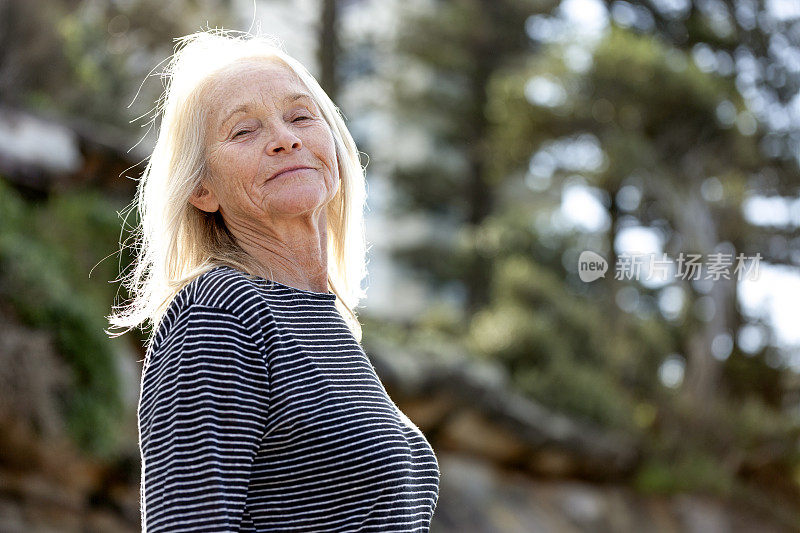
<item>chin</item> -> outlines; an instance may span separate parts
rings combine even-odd
[[[311,211],[325,204],[328,200],[326,191],[314,190],[310,190],[304,188],[282,191],[277,194],[271,196],[268,202],[271,211],[285,213],[296,213],[298,214]]]

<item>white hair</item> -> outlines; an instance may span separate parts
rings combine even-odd
[[[161,118],[156,145],[138,185],[136,196],[127,210],[137,209],[140,222],[132,234],[135,257],[130,271],[119,279],[131,294],[131,300],[120,306],[114,306],[108,319],[113,329],[124,329],[120,332],[106,331],[110,336],[118,336],[134,328],[152,326],[150,341],[174,296],[187,284],[206,271],[225,264],[255,275],[260,265],[240,247],[226,227],[219,212],[206,213],[191,205],[188,199],[201,182],[206,172],[204,127],[207,111],[200,103],[205,89],[210,86],[216,73],[233,62],[245,58],[265,58],[279,61],[292,70],[306,86],[329,126],[334,139],[340,179],[339,191],[326,207],[327,227],[328,287],[337,297],[337,305],[355,337],[361,341],[361,327],[354,310],[365,295],[360,283],[366,274],[366,241],[364,229],[365,177],[357,148],[340,111],[304,66],[285,52],[280,42],[274,37],[227,30],[215,29],[197,32],[178,39],[175,51],[164,70],[165,90],[155,107],[155,114]]]

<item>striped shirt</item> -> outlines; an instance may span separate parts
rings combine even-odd
[[[270,532],[274,531],[427,532],[438,500],[440,471],[437,459],[425,437],[388,396],[372,365],[336,307],[337,295],[299,289],[261,278],[252,278],[229,266],[218,266],[196,278],[179,292],[171,302],[146,354],[137,416],[142,459],[141,502],[143,532]]]

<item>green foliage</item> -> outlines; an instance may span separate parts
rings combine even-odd
[[[800,466],[800,453],[796,445],[800,436],[800,422],[768,405],[754,394],[735,400],[718,400],[708,407],[715,423],[698,431],[697,440],[703,440],[709,448],[721,455],[731,453],[738,454],[742,463],[765,464],[773,464],[782,463],[788,468]],[[687,420],[691,419],[692,406],[679,406],[676,410],[677,416]]]
[[[87,113],[95,118],[106,121],[123,122],[125,108],[120,106],[119,97],[129,90],[124,84],[128,77],[126,70],[125,56],[107,52],[108,33],[103,14],[97,11],[89,13],[90,10],[78,10],[60,18],[57,25],[57,31],[63,43],[65,59],[74,78],[72,85],[83,89],[74,95],[75,101],[69,103],[73,106],[85,104],[87,98],[92,98],[93,105],[84,107]]]
[[[425,131],[430,157],[409,157],[397,162],[400,211],[417,209],[433,215],[431,226],[450,224],[453,239],[409,247],[395,256],[438,284],[461,279],[470,296],[481,295],[484,286],[490,287],[489,298],[468,298],[466,336],[444,321],[430,320],[430,327],[480,357],[501,361],[511,373],[513,386],[531,398],[565,414],[615,428],[634,429],[652,439],[636,481],[643,490],[664,491],[702,490],[730,495],[740,455],[772,450],[769,460],[781,465],[776,477],[797,483],[796,424],[786,409],[786,370],[768,367],[764,354],[747,358],[735,348],[725,363],[713,357],[708,341],[720,324],[703,322],[689,312],[675,317],[659,310],[659,289],[636,283],[637,309],[615,303],[623,283],[610,277],[589,284],[578,281],[570,261],[581,250],[595,250],[611,260],[622,229],[637,226],[658,230],[666,252],[711,252],[722,243],[739,251],[763,250],[771,235],[768,227],[756,231],[743,216],[740,203],[751,194],[796,193],[797,162],[775,164],[759,147],[770,146],[765,137],[736,82],[736,68],[726,74],[697,66],[698,41],[738,57],[746,50],[760,55],[759,45],[739,37],[713,40],[698,11],[685,22],[664,21],[649,33],[613,24],[597,44],[562,38],[517,47],[513,39],[492,39],[496,34],[515,35],[521,25],[486,9],[483,17],[463,16],[461,3],[442,2],[441,9],[406,24],[399,41],[405,67],[396,81],[397,115]],[[567,182],[595,187],[609,221],[607,229],[588,231],[564,223],[562,195]],[[672,352],[689,359],[683,389],[673,390],[660,383],[659,368]],[[743,321],[734,284],[720,284],[731,305],[724,310],[724,328],[733,333]],[[620,202],[620,188],[629,185],[638,193],[638,202]],[[704,417],[706,398],[723,400],[713,416]],[[597,145],[600,157],[585,154],[576,139]],[[782,67],[761,55],[758,66],[779,72]],[[702,295],[699,287],[687,286],[687,303]],[[720,194],[706,194],[707,183],[721,185]],[[535,77],[541,77],[542,98],[536,98]],[[486,64],[485,48],[496,49]],[[688,408],[680,405],[682,396],[689,396]],[[682,23],[687,35],[676,38]],[[409,328],[425,329],[420,321]]]
[[[703,492],[719,496],[729,496],[732,492],[736,482],[733,474],[720,461],[716,456],[699,450],[689,448],[679,450],[677,454],[669,459],[658,457],[647,459],[637,471],[634,480],[634,486],[639,490],[645,493],[652,493],[671,494],[683,492]]]
[[[723,369],[723,376],[727,394],[733,399],[738,399],[755,396],[761,398],[774,408],[781,407],[783,395],[782,381],[784,372],[778,368],[774,368],[766,363],[766,358],[778,355],[772,352],[776,348],[769,347],[756,354],[747,354],[735,349],[725,362]]]
[[[40,2],[10,0],[0,4],[0,14],[4,23],[4,33],[0,47],[0,73],[3,78],[3,100],[35,107],[47,108],[49,112],[74,119],[91,119],[106,126],[114,125],[138,136],[128,123],[132,118],[148,113],[164,87],[158,83],[147,83],[148,73],[173,51],[173,39],[199,30],[208,23],[208,13],[214,13],[214,24],[227,28],[235,25],[235,13],[230,0],[176,0],[169,2],[154,0],[133,0],[122,2],[99,2],[91,0]],[[139,90],[132,109],[128,107]]]
[[[511,256],[498,261],[492,296],[493,304],[475,315],[470,325],[469,348],[478,356],[503,361],[512,373],[513,383],[523,392],[541,403],[559,411],[607,426],[635,430],[635,392],[659,389],[654,370],[665,346],[671,342],[663,327],[653,322],[634,321],[618,336],[609,331],[608,322],[602,307],[582,296],[571,293],[551,269],[545,268],[522,256]],[[652,376],[646,383],[640,383],[641,391],[627,386],[626,376]]]
[[[666,251],[698,245],[709,226],[717,242],[729,242],[739,249],[762,249],[741,214],[740,203],[752,185],[751,174],[766,164],[758,149],[759,135],[745,133],[718,117],[718,106],[723,102],[741,118],[749,113],[731,78],[698,69],[690,53],[655,37],[613,27],[592,52],[594,58],[588,69],[569,69],[564,48],[575,43],[549,45],[526,59],[524,65],[498,74],[489,86],[490,150],[493,155],[488,172],[492,182],[510,184],[500,212],[485,222],[502,226],[491,228],[496,269],[490,305],[475,315],[471,325],[471,347],[479,355],[504,361],[513,371],[515,385],[536,400],[562,412],[617,427],[633,426],[647,431],[656,442],[645,453],[646,461],[639,475],[642,489],[728,491],[738,471],[721,458],[771,446],[785,463],[784,472],[792,472],[799,465],[790,447],[797,426],[781,408],[781,372],[767,367],[763,357],[744,358],[735,350],[723,367],[720,389],[729,393],[728,402],[702,425],[696,425],[697,403],[681,412],[676,395],[661,384],[657,372],[667,353],[687,353],[687,338],[703,326],[690,317],[670,322],[657,313],[622,312],[613,301],[620,284],[606,278],[589,285],[571,284],[572,271],[561,262],[573,250],[608,251],[614,244],[624,216],[626,224],[656,227],[665,236]],[[522,185],[532,155],[556,138],[565,142],[579,134],[591,134],[603,152],[604,163],[592,171],[578,172],[561,162],[555,166],[545,185],[533,191]],[[585,182],[600,189],[612,203],[605,205],[611,222],[609,230],[592,234],[553,226],[551,213],[559,212],[563,184],[578,173]],[[534,104],[528,96],[528,81],[539,75],[564,90],[564,101],[554,106]],[[624,211],[614,202],[620,185],[631,183],[643,194],[636,210]],[[713,175],[724,185],[720,201],[698,201],[701,182]],[[671,427],[680,436],[666,452],[663,441],[672,438],[658,429],[663,417],[674,418]],[[770,398],[770,403],[741,404],[742,392],[757,398]],[[655,296],[644,286],[635,286],[641,296]],[[522,239],[527,227],[534,236]]]
[[[498,305],[480,312],[474,317],[471,332],[471,337],[475,350],[490,358],[502,360],[512,368],[546,365],[555,360],[567,358],[571,352],[568,340],[564,337],[553,335],[553,331],[558,327],[555,317],[542,313],[536,313],[527,308],[514,304]]]
[[[785,476],[784,488],[796,483],[800,454],[796,445],[800,432],[800,424],[795,420],[775,410],[756,397],[746,397],[736,401],[720,398],[707,406],[707,421],[698,423],[696,416],[697,406],[678,396],[670,399],[665,397],[654,425],[644,441],[644,460],[637,469],[633,480],[635,488],[643,492],[668,494],[699,491],[724,497],[731,496],[737,497],[751,493],[754,487],[748,487],[746,478],[767,476],[778,482],[777,477]]]
[[[611,375],[599,372],[592,366],[565,359],[557,362],[545,369],[522,369],[514,377],[515,384],[521,391],[542,404],[562,413],[566,413],[574,418],[586,420],[602,427],[612,427],[629,431],[636,431],[634,412],[635,403],[632,398]]]
[[[65,358],[72,372],[74,387],[64,400],[68,426],[75,441],[86,451],[99,455],[111,453],[115,445],[114,437],[122,408],[119,396],[120,384],[111,341],[104,332],[108,303],[111,299],[109,287],[89,282],[87,274],[94,259],[93,251],[107,246],[113,250],[118,225],[114,206],[97,194],[77,192],[37,205],[25,201],[0,179],[0,296],[11,304],[20,319],[33,327],[54,332],[59,351]],[[109,266],[101,270],[106,280],[113,276],[106,277],[111,271]]]
[[[728,405],[726,424],[737,447],[749,451],[755,450],[766,442],[783,442],[785,447],[794,449],[800,435],[800,423],[784,416],[755,396],[747,396],[743,401]]]

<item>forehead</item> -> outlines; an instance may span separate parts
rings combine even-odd
[[[266,58],[247,58],[236,61],[218,72],[210,81],[203,99],[210,111],[212,120],[220,120],[238,105],[255,101],[270,105],[280,105],[284,98],[292,94],[309,92],[294,71],[279,61]]]

